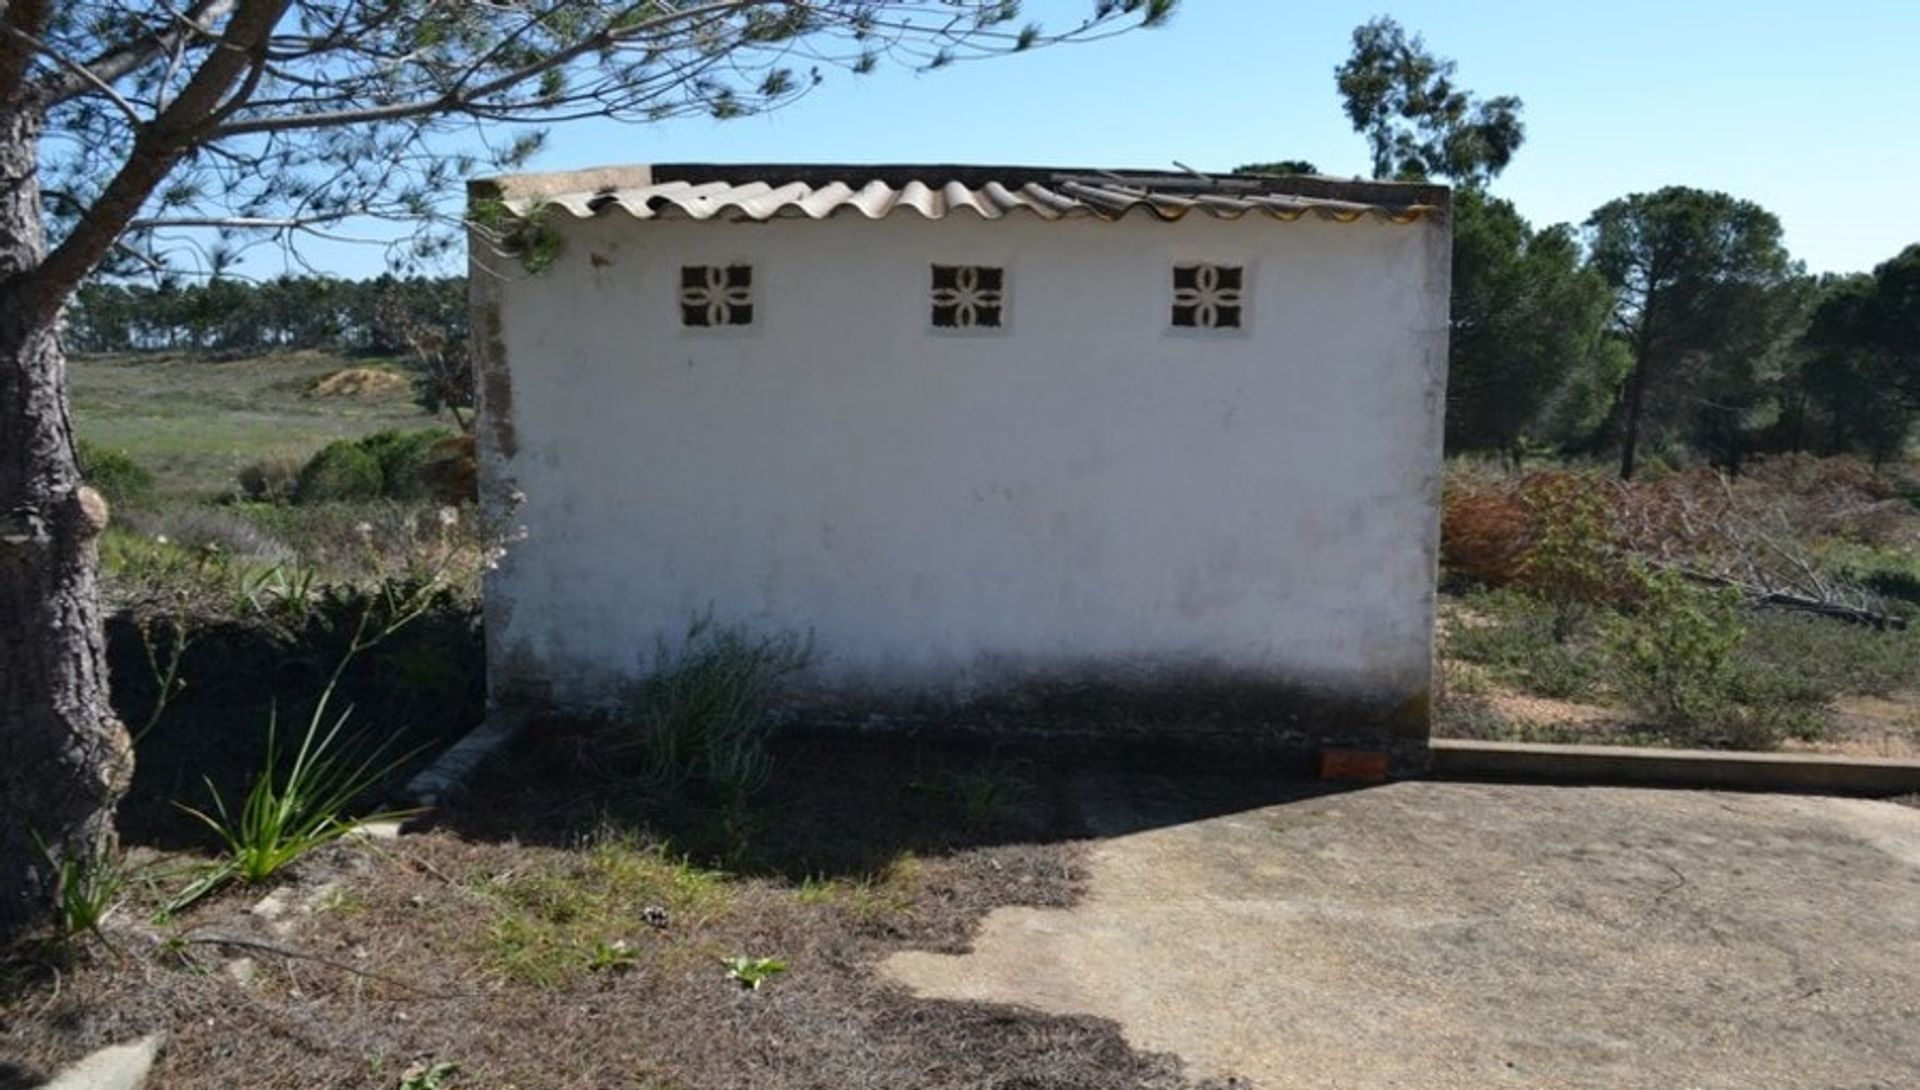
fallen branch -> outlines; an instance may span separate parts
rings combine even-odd
[[[333,958],[253,939],[209,934],[186,936],[179,941],[186,945],[204,945],[243,949],[290,959],[310,961],[357,976],[387,984],[426,998],[449,999],[464,997],[464,993],[437,992],[421,988],[402,980],[360,968]]]
[[[1656,563],[1656,567],[1671,571],[1695,582],[1737,590],[1747,604],[1762,607],[1769,607],[1827,617],[1862,625],[1882,631],[1905,631],[1909,621],[1904,617],[1863,606],[1853,606],[1794,593],[1761,587],[1732,577],[1673,564]]]

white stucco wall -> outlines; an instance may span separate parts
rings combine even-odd
[[[1206,680],[1272,682],[1423,719],[1429,672],[1448,289],[1446,225],[1131,217],[1120,221],[891,217],[752,223],[641,222],[617,213],[559,224],[568,242],[558,265],[534,277],[497,260],[479,307],[495,353],[483,382],[482,476],[488,495],[523,494],[513,520],[528,532],[487,585],[490,659],[497,697],[533,693],[567,706],[603,705],[698,613],[759,628],[813,631],[824,691],[968,698],[1057,676],[1187,691]],[[1170,264],[1186,259],[1247,265],[1250,328],[1242,334],[1169,329]],[[1004,332],[961,335],[928,327],[928,267],[931,262],[1005,265],[1010,323]],[[750,331],[681,329],[676,304],[681,264],[753,264],[759,320]]]

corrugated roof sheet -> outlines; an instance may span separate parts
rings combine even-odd
[[[818,220],[852,213],[876,220],[906,210],[934,220],[961,211],[992,220],[1023,212],[1045,221],[1084,217],[1114,221],[1137,211],[1171,222],[1195,213],[1230,220],[1252,215],[1290,221],[1309,214],[1343,223],[1369,218],[1392,223],[1410,223],[1445,212],[1449,192],[1440,186],[1350,181],[1303,175],[1248,175],[968,166],[748,165],[662,164],[549,174],[521,175],[476,183],[475,193],[502,199],[510,211],[523,215],[537,205],[558,207],[581,219],[617,210],[641,219],[752,221],[803,217]]]

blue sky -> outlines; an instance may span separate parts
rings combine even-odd
[[[1304,157],[1331,175],[1365,174],[1366,145],[1345,121],[1331,71],[1346,56],[1351,28],[1376,14],[1390,14],[1458,64],[1460,82],[1480,95],[1515,94],[1524,99],[1527,143],[1494,187],[1537,223],[1578,220],[1612,197],[1675,183],[1717,189],[1756,201],[1782,218],[1789,247],[1813,272],[1866,270],[1920,237],[1920,59],[1920,0],[1558,3],[1404,2],[1392,5],[1274,0],[1187,0],[1165,29],[924,73],[885,69],[863,78],[841,75],[784,112],[728,122],[692,119],[645,127],[593,121],[555,130],[536,170],[654,161],[969,162],[1083,166],[1228,168],[1249,161]],[[1026,0],[1026,16],[1058,29],[1083,17],[1092,0]],[[377,252],[329,250],[310,256],[351,276],[378,270]]]

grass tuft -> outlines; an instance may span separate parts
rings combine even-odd
[[[741,628],[715,624],[710,616],[693,621],[680,647],[660,646],[654,670],[635,695],[628,723],[632,747],[644,754],[646,781],[668,791],[693,783],[736,805],[764,786],[773,766],[766,740],[774,725],[772,702],[781,682],[805,668],[811,659],[811,639],[789,634],[754,637]]]
[[[724,915],[734,902],[734,885],[726,875],[695,866],[658,846],[643,845],[630,836],[602,831],[578,852],[545,857],[537,867],[494,877],[479,887],[493,904],[494,918],[485,936],[483,954],[492,972],[503,978],[545,988],[561,987],[585,973],[635,966],[680,952],[685,942]]]
[[[90,934],[104,945],[109,945],[103,929],[133,877],[133,872],[123,856],[107,845],[99,845],[80,852],[57,853],[35,832],[34,839],[56,881],[56,891],[54,924],[61,943],[70,945],[77,938]]]

